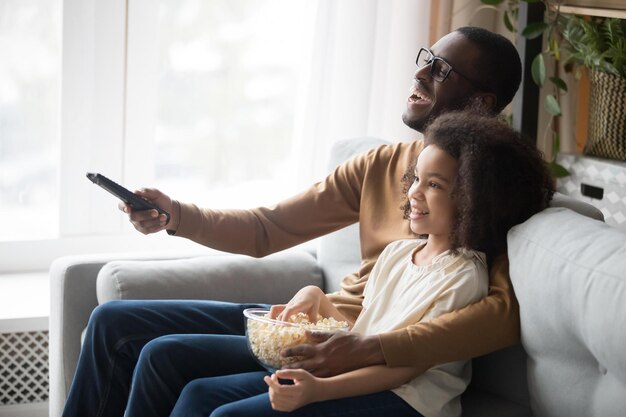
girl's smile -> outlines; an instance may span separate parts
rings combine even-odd
[[[412,205],[411,206],[411,211],[409,215],[410,220],[419,220],[419,219],[424,217],[424,216],[428,215],[428,212],[422,211]]]
[[[450,243],[450,234],[456,211],[456,202],[452,196],[452,192],[458,169],[458,161],[435,145],[430,145],[423,149],[418,157],[415,172],[415,179],[408,192],[410,208],[409,217],[411,230],[416,234],[428,235],[428,245],[432,248],[436,248],[444,250],[449,249]]]

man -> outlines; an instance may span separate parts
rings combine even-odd
[[[202,301],[125,301],[108,303],[97,308],[90,319],[76,374],[64,412],[64,416],[161,416],[168,416],[183,386],[195,378],[252,371],[260,368],[248,353],[245,343],[242,312],[248,305]],[[162,230],[220,250],[262,257],[360,221],[362,262],[360,271],[344,278],[341,292],[332,296],[332,301],[347,318],[355,319],[360,311],[364,286],[378,255],[390,241],[412,237],[409,227],[400,212],[403,173],[413,164],[422,147],[422,141],[380,147],[341,165],[322,182],[272,208],[245,210],[209,210],[178,202],[154,189],[139,193],[172,214],[169,223],[155,211],[133,212],[126,206],[121,206],[139,232],[148,234]],[[328,376],[370,365],[411,366],[425,370],[436,364],[475,357],[519,342],[518,308],[508,275],[508,261],[501,257],[491,263],[489,296],[479,302],[431,321],[380,335],[366,337],[351,333],[334,335],[327,340],[320,336],[319,343],[286,349],[284,355],[304,357],[290,367],[307,369],[319,376]],[[444,36],[430,50],[422,48],[418,55],[418,64],[403,120],[406,125],[420,131],[435,117],[445,111],[470,107],[497,114],[512,100],[521,80],[521,64],[514,46],[505,38],[482,29],[466,27]]]

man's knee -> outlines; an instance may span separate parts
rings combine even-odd
[[[147,310],[143,304],[135,301],[113,300],[98,306],[93,310],[88,323],[87,331],[85,335],[85,340],[91,340],[95,343],[101,344],[102,343],[106,344],[109,348],[117,350],[121,349],[130,341],[145,339],[144,335],[152,333],[145,324],[148,320],[144,320]]]
[[[91,314],[90,321],[100,322],[104,320],[105,321],[114,320],[126,314],[126,309],[125,302],[120,300],[116,300],[114,301],[110,301],[103,304],[99,305],[93,310]]]
[[[108,334],[112,330],[117,333],[121,330],[120,324],[128,321],[128,313],[127,307],[123,301],[110,301],[98,306],[92,311],[88,324],[95,332]]]

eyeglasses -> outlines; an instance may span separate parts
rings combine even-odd
[[[442,58],[435,55],[429,49],[421,48],[417,56],[416,61],[418,68],[421,68],[431,64],[430,75],[435,81],[442,83],[446,80],[450,73],[453,71],[474,85],[485,91],[489,91],[489,89],[483,84],[473,80],[456,70],[454,70],[452,66]]]

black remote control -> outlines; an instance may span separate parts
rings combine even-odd
[[[140,211],[142,210],[155,209],[161,214],[165,214],[167,218],[166,223],[167,225],[170,220],[170,214],[164,210],[145,199],[138,196],[127,189],[104,176],[97,173],[87,173],[86,175],[89,180],[98,185],[124,202],[132,207],[132,209]]]

